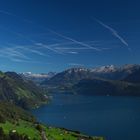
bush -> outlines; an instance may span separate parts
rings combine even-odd
[[[40,124],[38,124],[37,123],[36,128],[40,133],[43,129],[43,128]]]

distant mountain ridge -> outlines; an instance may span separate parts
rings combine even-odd
[[[104,66],[95,68],[78,68],[80,67],[75,68],[71,68],[59,73],[58,73],[50,78],[49,80],[45,80],[40,84],[45,85],[50,85],[55,83],[58,84],[65,84],[67,82],[74,83],[78,81],[79,80],[91,78],[96,78],[96,77],[105,79],[114,80],[122,80],[130,74],[140,69],[140,65],[135,65],[137,64],[132,65],[128,64],[130,65],[125,65],[120,67],[116,67],[112,65],[108,66]]]
[[[57,90],[64,91],[68,91],[76,93],[80,93],[87,92],[91,94],[101,95],[109,93],[113,95],[114,92],[114,95],[131,95],[140,96],[140,86],[135,84],[136,82],[135,82],[132,80],[135,74],[135,78],[140,72],[140,65],[134,64],[128,64],[130,65],[125,65],[120,67],[116,67],[112,65],[108,66],[104,66],[96,68],[89,68],[91,69],[85,68],[72,68],[64,71],[57,74],[51,78],[42,82],[43,83],[40,84],[48,89],[59,91]],[[131,81],[127,79],[131,75],[133,75]],[[140,80],[139,77],[137,80],[137,82],[137,84]],[[112,93],[108,92],[111,91],[112,91]],[[133,95],[132,93],[133,91]]]
[[[39,84],[45,80],[47,80],[52,77],[57,73],[53,72],[45,73],[40,73],[40,74],[28,72],[23,72],[25,73],[19,73],[20,76],[24,79],[33,81],[37,84]]]
[[[138,70],[139,68],[140,70],[140,65],[138,64],[125,64],[127,65],[122,65],[124,66],[117,67],[113,65],[99,67],[91,69],[92,72],[97,76],[103,78],[114,80],[121,80],[128,76],[130,74]]]

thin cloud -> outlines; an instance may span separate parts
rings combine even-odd
[[[14,58],[10,58],[11,61],[18,62],[30,62],[22,59]]]
[[[11,58],[10,60],[14,62],[15,62],[19,63],[17,62],[21,63],[20,62],[24,63],[28,63],[39,64],[50,64],[52,63],[47,63],[43,62],[30,60],[26,60],[18,58]]]
[[[0,57],[6,58],[10,60],[15,59],[16,60],[21,59],[27,61],[31,60],[30,57],[29,57],[24,53],[20,51],[15,49],[15,47],[10,47],[4,46],[4,47],[0,49]]]
[[[49,56],[40,51],[32,48],[32,45],[30,48],[27,46],[18,46],[16,47],[15,48],[15,49],[19,49],[24,50],[28,52],[36,54],[42,56]],[[27,47],[28,47],[28,48],[27,49]]]
[[[6,49],[2,49],[0,50],[1,56],[8,57],[16,57],[20,58],[27,59],[29,60],[30,58],[24,54],[18,51],[11,48],[4,48]]]
[[[3,53],[1,50],[0,52],[0,57],[6,58],[10,60],[21,61],[19,60],[25,61],[29,61],[29,60],[22,58],[15,54],[12,54],[12,55],[9,53]]]
[[[19,63],[21,62],[24,63],[28,63],[41,64],[51,64],[49,63],[42,62],[38,61],[35,61],[27,57],[23,57],[23,53],[21,56],[21,54],[17,55],[19,53],[17,53],[19,51],[15,51],[17,52],[15,53],[13,55],[13,51],[9,52],[11,51],[5,52],[5,50],[0,50],[0,57],[3,57],[9,59],[11,61]]]
[[[124,38],[119,35],[116,30],[115,30],[109,26],[105,24],[99,20],[97,19],[93,19],[96,21],[105,28],[109,30],[113,35],[114,36],[120,40],[122,44],[123,44],[128,47],[128,43],[124,40]]]

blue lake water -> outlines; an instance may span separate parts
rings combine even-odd
[[[140,139],[140,98],[138,97],[121,97],[99,96],[85,96],[81,95],[59,94],[54,94],[52,95],[53,97],[52,102],[48,105],[43,106],[35,110],[33,110],[33,114],[37,117],[38,120],[44,123],[49,125],[58,127],[62,127],[73,130],[77,130],[89,135],[102,136],[106,137],[107,140],[136,140]]]

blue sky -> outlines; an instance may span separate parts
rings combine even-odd
[[[30,71],[39,73],[53,71],[61,71],[67,68],[78,66],[93,67],[105,65],[121,65],[130,63],[139,64],[140,62],[140,14],[139,1],[119,0],[23,0],[1,0],[0,3],[0,69],[4,71],[10,71],[25,72]]]

